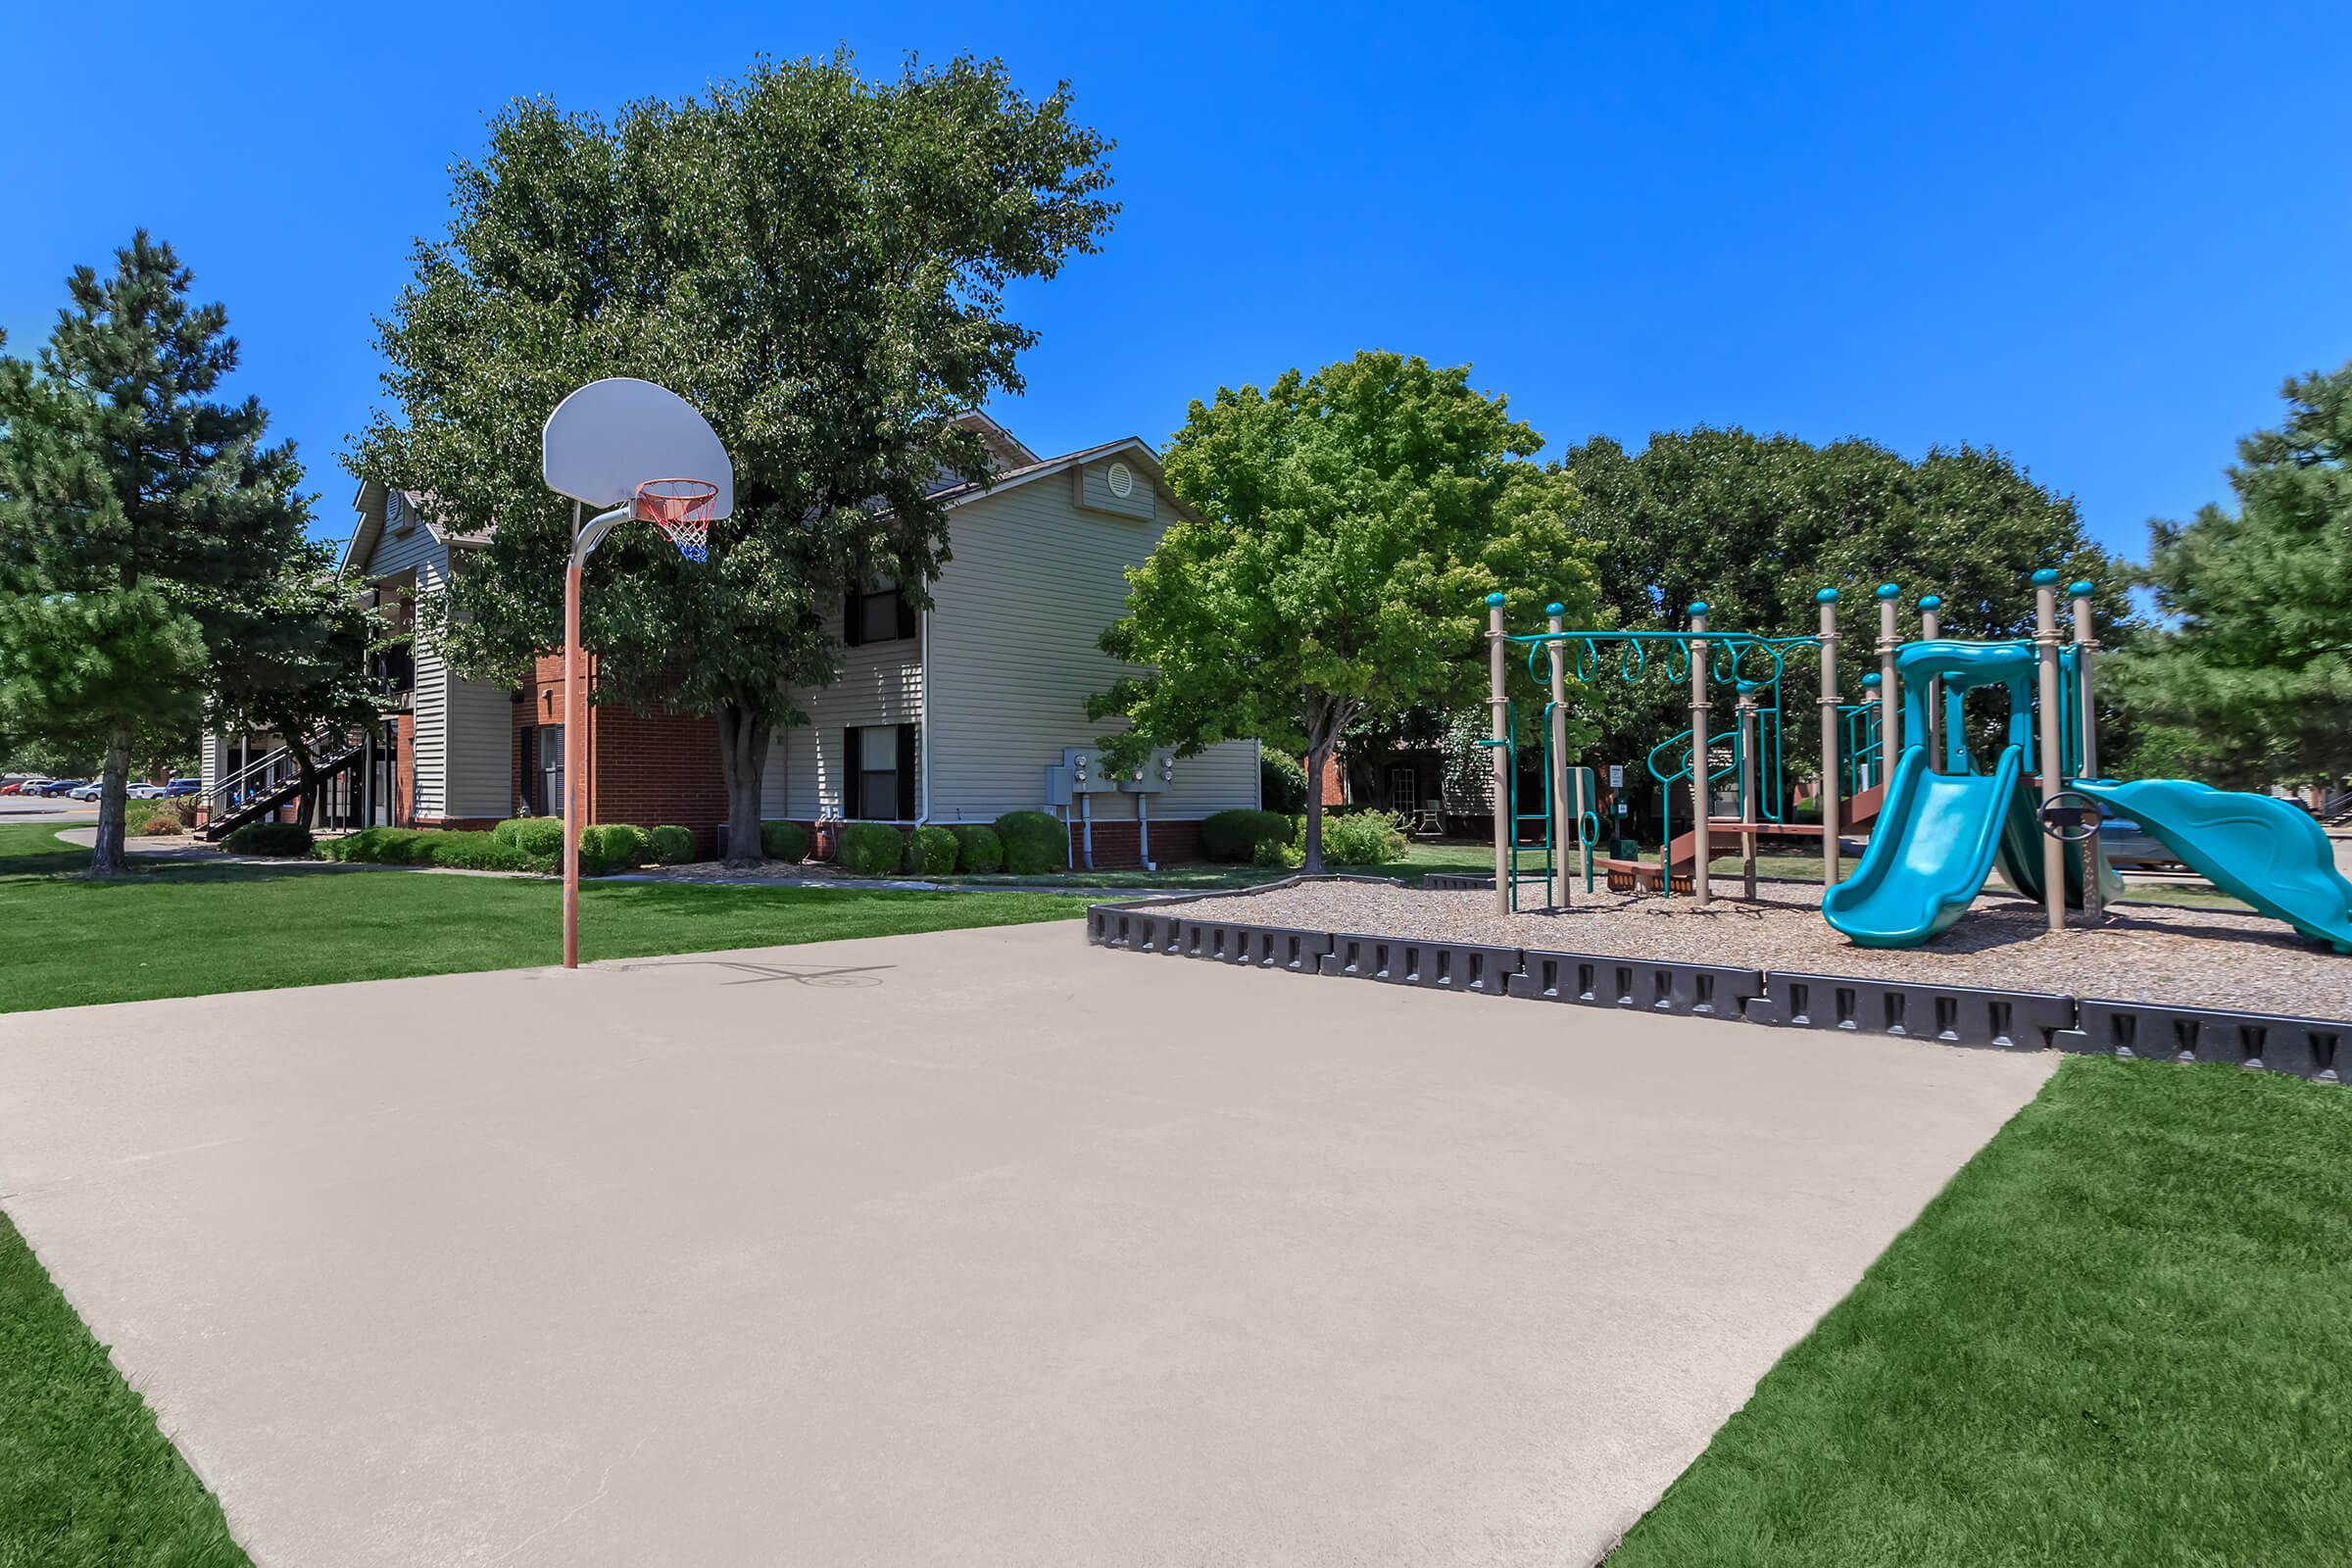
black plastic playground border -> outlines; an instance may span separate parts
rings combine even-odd
[[[1308,881],[1360,881],[1396,886],[1386,878],[1298,876],[1251,889],[1220,890],[1088,906],[1089,945],[1119,951],[1459,993],[1752,1023],[1772,1027],[1820,1029],[1996,1050],[2064,1052],[2141,1059],[2231,1065],[2335,1084],[2352,1077],[2352,1022],[2072,996],[1480,945],[1373,933],[1321,931],[1186,916],[1184,906],[1263,893]]]

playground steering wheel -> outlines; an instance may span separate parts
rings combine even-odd
[[[2096,837],[2104,813],[2095,799],[2082,792],[2063,789],[2042,803],[2037,813],[2038,824],[2043,833],[2066,844],[2082,844]]]

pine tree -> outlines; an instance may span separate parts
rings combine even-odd
[[[143,735],[194,726],[212,677],[212,636],[270,594],[302,539],[305,513],[291,445],[261,446],[268,416],[256,399],[228,405],[210,396],[238,361],[222,306],[190,304],[191,274],[169,247],[141,231],[119,253],[111,276],[80,267],[68,281],[70,303],[33,362],[0,357],[0,727],[56,742],[84,744],[104,756],[98,835],[89,874],[102,877],[122,870],[125,790],[132,756]]]
[[[2154,522],[2148,581],[2169,628],[2116,662],[2127,708],[2172,755],[2172,767],[2230,785],[2298,784],[2342,778],[2352,761],[2352,601],[2344,591],[2352,566],[2352,364],[2329,374],[2315,373],[2286,382],[2287,418],[2279,429],[2259,431],[2239,442],[2240,462],[2228,471],[2238,510],[2208,504],[2189,522]]]

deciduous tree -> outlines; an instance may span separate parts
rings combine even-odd
[[[1114,764],[1147,745],[1166,745],[1188,754],[1219,741],[1253,736],[1304,757],[1311,785],[1346,728],[1361,714],[1476,700],[1487,688],[1484,595],[1502,589],[1518,625],[1540,623],[1543,605],[1556,599],[1587,614],[1593,591],[1586,555],[1571,526],[1577,498],[1565,477],[1521,461],[1541,447],[1541,436],[1468,382],[1468,368],[1439,368],[1390,352],[1367,352],[1309,375],[1288,370],[1263,391],[1247,385],[1193,404],[1164,463],[1170,487],[1198,515],[1173,522],[1147,563],[1131,571],[1127,612],[1102,637],[1106,652],[1139,667],[1090,704],[1096,717],[1124,716],[1131,728],[1104,741]],[[1321,870],[1322,792],[1307,790],[1305,866]]]
[[[1001,63],[962,58],[869,82],[842,56],[768,63],[693,100],[633,103],[611,122],[538,101],[514,103],[493,120],[487,155],[457,167],[450,230],[417,248],[415,278],[381,326],[393,408],[371,424],[355,458],[363,473],[429,495],[447,516],[493,537],[420,614],[452,662],[473,676],[514,680],[534,654],[557,647],[571,508],[540,484],[537,432],[557,401],[587,379],[625,373],[661,382],[699,406],[731,452],[736,514],[711,531],[708,564],[685,564],[649,529],[622,529],[591,561],[582,640],[598,658],[599,700],[715,716],[729,797],[729,858],[758,858],[760,783],[771,733],[806,720],[789,692],[833,679],[840,652],[821,620],[849,585],[893,578],[918,603],[949,554],[940,480],[988,477],[983,438],[957,417],[1022,383],[1017,361],[1036,334],[1006,317],[1008,283],[1054,276],[1071,256],[1094,251],[1111,222],[1105,138],[1074,121],[1067,85],[1035,99],[1013,86]]]

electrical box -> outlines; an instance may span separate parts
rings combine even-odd
[[[1172,783],[1175,761],[1172,749],[1155,749],[1144,762],[1129,769],[1128,774],[1117,781],[1118,790],[1132,794],[1150,794],[1165,792]]]
[[[1069,791],[1072,796],[1102,793],[1116,793],[1120,783],[1105,772],[1100,753],[1093,747],[1073,747],[1065,750],[1061,767],[1069,776]],[[1063,801],[1055,804],[1068,804],[1066,796]]]
[[[1068,807],[1072,803],[1072,782],[1070,769],[1060,765],[1050,765],[1044,768],[1044,804],[1049,808]]]

